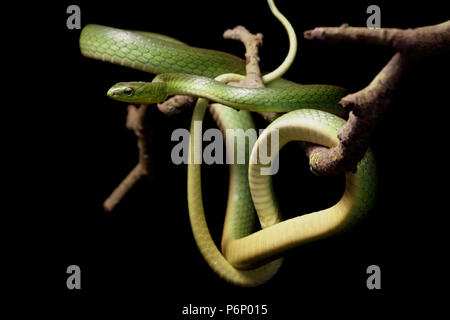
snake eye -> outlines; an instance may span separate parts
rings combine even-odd
[[[124,89],[124,94],[128,96],[131,96],[133,93],[133,89],[129,87],[128,87]]]

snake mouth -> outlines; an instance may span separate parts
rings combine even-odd
[[[115,88],[110,88],[107,92],[107,96],[112,98],[118,96],[118,90]]]

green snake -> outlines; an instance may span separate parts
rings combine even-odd
[[[305,141],[330,147],[338,144],[337,130],[345,124],[343,111],[338,102],[346,93],[344,88],[326,85],[301,85],[279,78],[284,71],[277,71],[264,76],[266,88],[255,89],[234,87],[221,82],[226,79],[241,78],[245,73],[245,61],[227,53],[193,47],[167,36],[147,32],[122,30],[98,25],[86,25],[80,34],[80,48],[84,56],[152,73],[157,75],[152,82],[130,82],[118,83],[108,91],[108,96],[119,101],[149,104],[163,101],[171,95],[182,94],[200,97],[193,112],[188,167],[188,203],[191,226],[198,248],[211,268],[225,280],[239,286],[254,286],[264,283],[274,276],[282,262],[281,253],[304,243],[328,236],[351,225],[370,209],[374,201],[376,186],[376,174],[374,157],[369,149],[354,173],[346,173],[346,186],[342,199],[330,208],[282,221],[275,196],[270,175],[262,175],[262,169],[271,166],[280,148],[290,141]],[[204,212],[201,184],[201,165],[193,162],[195,154],[202,151],[199,143],[195,141],[194,121],[202,121],[207,107],[222,131],[237,129],[247,130],[255,127],[250,111],[287,112],[267,126],[251,151],[247,151],[245,164],[234,163],[230,165],[230,178],[228,200],[222,238],[222,252],[217,248],[208,229]],[[272,162],[263,164],[258,159],[258,150],[263,144],[271,147],[270,158]],[[288,23],[269,0],[272,11],[286,27]],[[271,137],[278,133],[278,147],[271,144]],[[258,217],[261,230],[255,232]],[[280,69],[287,70],[284,62]],[[292,50],[287,60],[292,59]],[[221,76],[231,73],[236,76]],[[208,100],[216,102],[210,105]]]

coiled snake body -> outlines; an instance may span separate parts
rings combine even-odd
[[[96,25],[86,25],[82,31],[80,38],[80,48],[84,56],[133,68],[158,75],[150,85],[145,83],[120,83],[110,89],[108,95],[118,100],[137,103],[152,103],[162,101],[172,94],[187,94],[201,97],[193,113],[191,132],[190,161],[199,147],[194,140],[194,121],[202,121],[209,99],[232,107],[216,104],[208,107],[221,130],[232,129],[252,129],[254,125],[250,112],[244,110],[257,111],[288,112],[271,123],[258,139],[251,153],[246,153],[246,164],[231,164],[228,201],[222,240],[222,252],[216,247],[207,227],[202,200],[200,164],[188,163],[188,201],[191,226],[197,244],[206,261],[216,273],[229,282],[242,286],[256,286],[270,279],[277,272],[283,258],[272,260],[286,250],[306,242],[321,238],[349,226],[370,209],[374,201],[375,181],[375,165],[372,153],[368,150],[355,173],[346,173],[346,185],[344,193],[339,202],[330,208],[280,222],[278,206],[272,188],[270,175],[261,175],[262,164],[258,162],[258,147],[262,144],[270,144],[272,134],[276,131],[279,135],[279,148],[293,140],[306,141],[331,147],[338,143],[337,130],[346,122],[339,117],[344,113],[337,103],[345,93],[344,89],[335,86],[317,85],[304,86],[279,78],[267,84],[266,89],[247,89],[228,86],[212,79],[222,74],[228,73],[245,74],[245,64],[243,60],[226,53],[191,47],[177,40],[153,33],[122,30]],[[253,233],[256,221],[255,208],[262,230]],[[272,147],[272,160],[278,151]]]

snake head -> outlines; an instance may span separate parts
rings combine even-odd
[[[167,91],[165,83],[161,82],[120,82],[111,87],[107,92],[107,96],[115,100],[124,102],[140,104],[145,104],[158,103],[164,101],[167,97]]]

